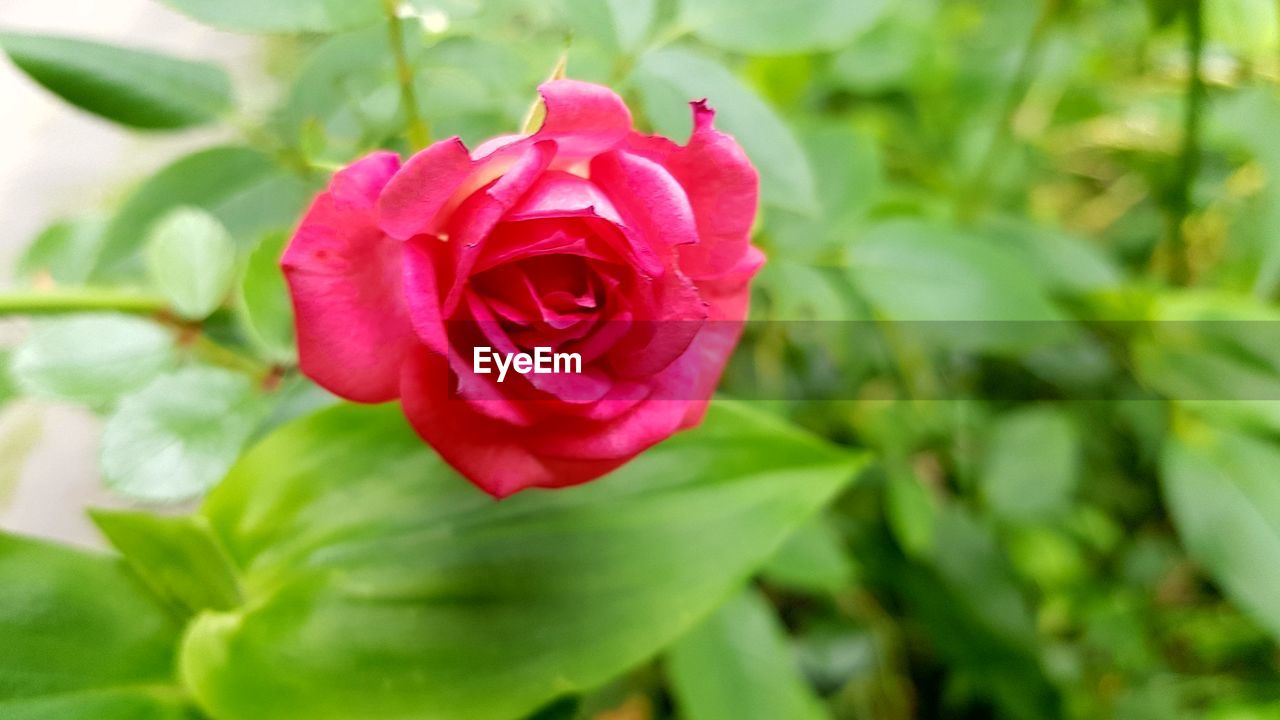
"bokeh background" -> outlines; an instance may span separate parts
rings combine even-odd
[[[1272,0],[610,0],[413,0],[394,6],[403,52],[393,53],[378,3],[329,4],[297,25],[269,12],[234,13],[245,4],[0,0],[3,30],[64,33],[214,63],[230,72],[235,101],[173,133],[124,129],[61,103],[12,64],[0,69],[0,209],[6,279],[15,292],[106,286],[146,293],[154,283],[139,260],[160,219],[179,206],[198,206],[227,228],[239,260],[238,291],[197,327],[213,342],[157,364],[211,362],[251,375],[264,365],[286,390],[258,393],[262,410],[208,420],[214,449],[145,470],[151,484],[130,483],[105,457],[100,430],[144,377],[66,380],[65,324],[40,335],[48,320],[6,320],[13,381],[0,430],[0,527],[96,545],[84,505],[175,507],[167,477],[199,491],[215,482],[246,442],[323,401],[292,368],[269,280],[270,254],[331,170],[379,146],[408,151],[412,125],[474,142],[521,126],[539,83],[566,55],[568,76],[612,84],[629,100],[641,127],[682,139],[689,130],[688,100],[706,96],[761,170],[763,205],[755,240],[770,256],[754,292],[753,322],[721,390],[838,443],[871,451],[873,467],[757,574],[757,593],[731,603],[717,621],[661,671],[641,667],[606,697],[544,717],[742,719],[732,688],[700,688],[693,679],[756,652],[771,655],[763,687],[800,718],[1280,718],[1280,311],[1280,7]],[[189,153],[228,142],[252,148],[253,162],[191,161]],[[43,234],[50,223],[70,220],[85,232]],[[43,77],[55,90],[75,86],[74,73]],[[81,104],[110,117],[114,107],[91,94]],[[215,31],[171,7],[218,25],[252,32]],[[83,249],[106,260],[82,269]],[[698,654],[726,641],[728,655]],[[205,172],[219,183],[187,182]]]

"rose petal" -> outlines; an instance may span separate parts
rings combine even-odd
[[[395,153],[378,152],[364,158],[336,174],[328,190],[318,196],[303,219],[281,260],[295,309],[300,367],[307,376],[337,395],[357,402],[383,402],[397,398],[401,362],[415,341],[402,297],[400,243],[387,237],[376,224],[374,200],[400,165]]]
[[[392,237],[403,240],[423,233],[435,233],[439,229],[437,219],[442,209],[472,172],[473,164],[465,146],[457,136],[435,143],[412,156],[385,186],[378,201],[378,222],[383,231]]]
[[[579,484],[595,479],[622,464],[626,459],[594,460],[574,460],[543,457],[537,454],[524,441],[528,431],[475,413],[468,404],[448,396],[447,388],[431,380],[447,370],[443,358],[428,352],[414,352],[404,367],[401,386],[403,409],[415,431],[440,454],[442,458],[478,487],[499,499],[531,487],[562,487]]]
[[[585,158],[607,151],[623,142],[632,130],[632,116],[624,101],[610,88],[597,84],[568,79],[544,82],[538,89],[546,109],[545,118],[540,128],[533,136],[534,140],[551,139],[556,141],[562,155]]]
[[[441,285],[438,266],[447,255],[443,242],[432,236],[423,235],[411,239],[403,244],[404,284],[409,318],[418,337],[428,348],[442,355],[448,352],[448,336],[442,309]]]
[[[449,244],[455,253],[455,272],[452,284],[443,304],[444,317],[451,317],[461,298],[462,290],[484,248],[484,243],[497,223],[513,208],[546,170],[555,156],[556,146],[554,142],[539,142],[530,146],[509,170],[488,187],[473,194],[458,208],[449,222],[450,236]]]
[[[688,195],[678,181],[657,162],[625,151],[612,151],[593,158],[590,166],[591,178],[613,201],[622,213],[624,224],[636,229],[657,249],[666,250],[679,245],[692,245],[699,241],[698,230]]]

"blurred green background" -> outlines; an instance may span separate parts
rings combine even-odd
[[[182,157],[80,217],[53,218],[17,264],[18,286],[0,296],[0,310],[44,316],[9,354],[5,395],[82,403],[106,417],[101,466],[108,488],[139,502],[189,501],[216,484],[249,441],[330,399],[295,373],[287,303],[274,259],[307,200],[334,169],[379,146],[406,151],[421,132],[475,142],[520,128],[539,84],[566,55],[568,76],[610,84],[626,97],[641,127],[683,140],[690,128],[687,100],[706,97],[760,169],[763,201],[755,239],[770,258],[756,285],[752,318],[754,323],[721,390],[727,396],[778,398],[751,403],[837,443],[871,451],[872,466],[758,571],[756,583],[652,663],[626,673],[605,688],[549,706],[536,717],[610,720],[788,718],[1280,718],[1280,310],[1280,4],[1272,0],[418,0],[403,3],[165,0],[173,8],[220,29],[264,36],[265,71],[279,91],[261,107],[243,108],[226,73],[215,65],[19,33],[0,33],[0,44],[19,68],[74,105],[124,126],[157,133],[215,124],[235,140]]]

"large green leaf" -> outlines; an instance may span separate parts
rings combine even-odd
[[[0,534],[0,638],[4,638],[0,659],[0,716],[10,720],[172,720],[196,718],[183,692],[175,683],[174,656],[179,630],[176,620],[117,559],[87,554],[35,541]]]
[[[1274,471],[1280,466],[1280,451],[1272,444],[1240,434],[1218,431],[1192,420],[1179,425],[1172,441],[1166,445],[1161,463],[1163,490],[1180,537],[1193,558],[1215,579],[1229,597],[1275,636],[1280,638],[1280,567],[1275,560],[1280,556],[1280,484]]]
[[[382,17],[383,7],[381,0],[273,0],[266,2],[259,0],[162,0],[166,4],[201,22],[223,29],[245,32],[274,33],[329,32],[357,27],[375,22]]]
[[[497,504],[455,475],[408,428],[396,407],[340,406],[287,426],[248,454],[212,495],[203,510],[240,571],[247,603],[236,611],[198,615],[181,649],[182,674],[200,703],[218,719],[449,718],[510,720],[560,695],[592,688],[659,651],[706,615],[776,549],[782,540],[855,475],[860,459],[736,405],[714,405],[701,429],[676,436],[600,482],[557,492],[528,492]]]
[[[1079,479],[1080,448],[1077,434],[1068,417],[1057,409],[1046,407],[1034,407],[1002,415],[993,428],[982,479],[984,495],[992,511],[1001,518],[1018,521],[1035,521],[1062,515],[1068,510]]]
[[[241,248],[251,247],[268,230],[293,227],[309,193],[306,184],[297,178],[286,174],[266,155],[243,146],[225,146],[200,151],[177,160],[143,182],[129,197],[108,224],[95,271],[95,279],[114,280],[139,274],[143,267],[140,252],[153,225],[168,212],[182,206],[190,206],[206,210],[222,222]]]
[[[774,0],[680,0],[681,21],[701,38],[722,48],[748,53],[785,54],[817,49],[833,49],[842,45],[860,31],[870,28],[889,5],[888,0],[791,0],[785,3]]]
[[[184,60],[164,55],[66,37],[0,32],[0,45],[18,67],[47,89],[79,108],[124,125],[144,129],[178,129],[210,122],[231,105],[231,85],[227,73],[213,64]]]
[[[748,590],[731,599],[710,617],[673,646],[668,653],[668,671],[677,702],[686,720],[817,720],[829,716],[802,676],[785,634],[768,603],[757,591]]]
[[[685,49],[673,48],[648,53],[641,58],[634,75],[649,118],[658,132],[673,138],[686,138],[692,128],[688,101],[705,98],[717,112],[716,125],[736,138],[760,172],[762,201],[792,209],[811,213],[817,209],[817,193],[813,174],[804,151],[794,135],[769,105],[721,64],[707,57]]]

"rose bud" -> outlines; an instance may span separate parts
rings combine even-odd
[[[539,88],[546,111],[542,127],[532,135],[495,137],[470,152],[457,137],[435,143],[403,162],[392,152],[376,152],[339,171],[307,212],[281,260],[295,308],[301,370],[318,384],[351,402],[376,403],[398,400],[415,431],[466,478],[497,498],[531,487],[565,487],[598,478],[675,432],[698,424],[737,340],[747,313],[749,282],[765,259],[749,240],[758,200],[758,173],[734,139],[713,128],[714,112],[703,102],[693,102],[693,132],[686,145],[636,132],[624,101],[608,87],[572,80],[552,80]],[[479,363],[484,352],[533,354],[537,350],[577,355],[581,366],[537,373],[518,366],[502,378]]]

